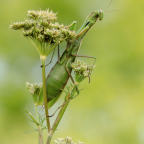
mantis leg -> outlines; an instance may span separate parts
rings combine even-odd
[[[70,44],[68,41],[66,49],[68,53],[68,48]]]
[[[60,64],[60,55],[59,44],[58,47],[58,61]]]
[[[86,33],[89,28],[89,26],[86,26],[79,34],[77,31],[78,35],[77,33],[75,40],[74,38],[73,42],[84,34]]]
[[[82,57],[91,58],[95,59],[93,64],[92,67],[93,67],[95,63],[97,58],[92,56],[88,56],[75,54],[72,54],[72,56],[78,57]]]
[[[65,67],[67,72],[73,83],[75,83],[75,82],[68,68],[69,61],[67,62]],[[79,91],[77,86],[76,88],[78,95],[79,93]]]
[[[88,56],[75,54],[71,54],[72,56],[79,57],[83,57],[96,59],[95,60],[93,64],[94,65],[96,61],[97,58],[92,56]]]
[[[68,68],[70,63],[71,63],[71,62],[73,58],[70,58],[67,62],[65,66],[67,72],[73,83],[75,83],[73,77],[72,78],[71,73]]]
[[[71,24],[66,27],[67,28],[69,28],[71,30],[75,30],[76,24],[78,22],[74,21],[71,23]]]
[[[60,59],[60,55],[59,44],[58,47],[58,63],[61,65],[65,62],[66,58],[67,57],[63,57],[63,59]]]
[[[55,49],[54,49],[51,60],[50,61],[46,66],[45,64],[45,67],[49,65],[52,61],[54,55]],[[42,64],[41,68],[43,66]]]
[[[70,72],[68,68],[65,66],[67,72],[73,83],[75,83],[73,77],[72,77]]]

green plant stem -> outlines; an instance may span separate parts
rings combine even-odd
[[[36,119],[39,124],[38,113],[38,109],[37,111],[38,105],[35,105],[35,109]]]
[[[54,133],[58,126],[64,114],[64,112],[65,112],[68,105],[70,101],[71,97],[73,97],[73,96],[76,91],[76,86],[78,85],[74,84],[72,89],[71,92],[70,92],[66,95],[66,99],[61,107],[61,108],[55,121],[53,125],[49,134],[48,133],[47,143],[45,144],[50,144],[50,142]]]
[[[53,135],[59,124],[64,114],[64,112],[65,112],[67,107],[69,103],[69,99],[68,101],[65,101],[62,106],[56,119],[54,123],[52,128],[51,135]],[[70,95],[71,94],[68,94],[68,98]]]
[[[43,137],[42,130],[41,126],[38,126],[39,134],[39,144],[43,144]]]
[[[52,137],[51,133],[49,133],[48,136],[46,144],[50,144]]]
[[[59,113],[56,119],[50,132],[48,135],[47,142],[46,144],[50,144],[52,137],[59,124],[66,109],[69,103],[69,101],[67,102],[65,101],[62,106],[60,111],[59,112]]]
[[[42,129],[40,125],[37,125],[39,133],[39,144],[43,144],[43,138]],[[38,105],[35,105],[35,109],[36,119],[39,124],[38,112],[37,107],[38,109]]]
[[[46,58],[45,57],[41,57],[42,71],[43,87],[43,90],[44,100],[45,112],[47,125],[48,131],[49,134],[50,132],[50,121],[48,115],[49,115],[48,112],[48,104],[47,99],[46,88],[46,84],[45,71],[45,60]]]

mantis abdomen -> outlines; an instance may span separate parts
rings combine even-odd
[[[61,65],[57,62],[50,72],[46,79],[46,83],[47,95],[48,101],[51,101],[52,99],[60,94],[61,94],[62,90],[65,86],[66,85],[69,78],[69,76],[67,72],[65,67],[65,63],[64,63]],[[72,68],[70,67],[68,68],[71,73],[72,69]]]

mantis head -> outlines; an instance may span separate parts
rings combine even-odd
[[[96,11],[90,14],[92,15],[89,15],[89,19],[94,20],[92,21],[97,21],[97,19],[102,20],[104,15],[104,11],[100,9],[101,10]]]
[[[97,21],[98,20],[102,21],[100,20],[102,20],[104,15],[104,11],[100,9],[100,10],[93,12],[87,17],[85,21],[81,27],[78,31],[77,33],[77,37],[84,36],[88,31]]]
[[[104,15],[104,11],[100,9],[98,12],[99,18],[99,20],[102,20]]]

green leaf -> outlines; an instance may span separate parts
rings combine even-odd
[[[33,120],[33,124],[34,122],[38,127],[40,125],[37,121],[27,109],[25,109],[26,113],[28,113],[31,118]]]

